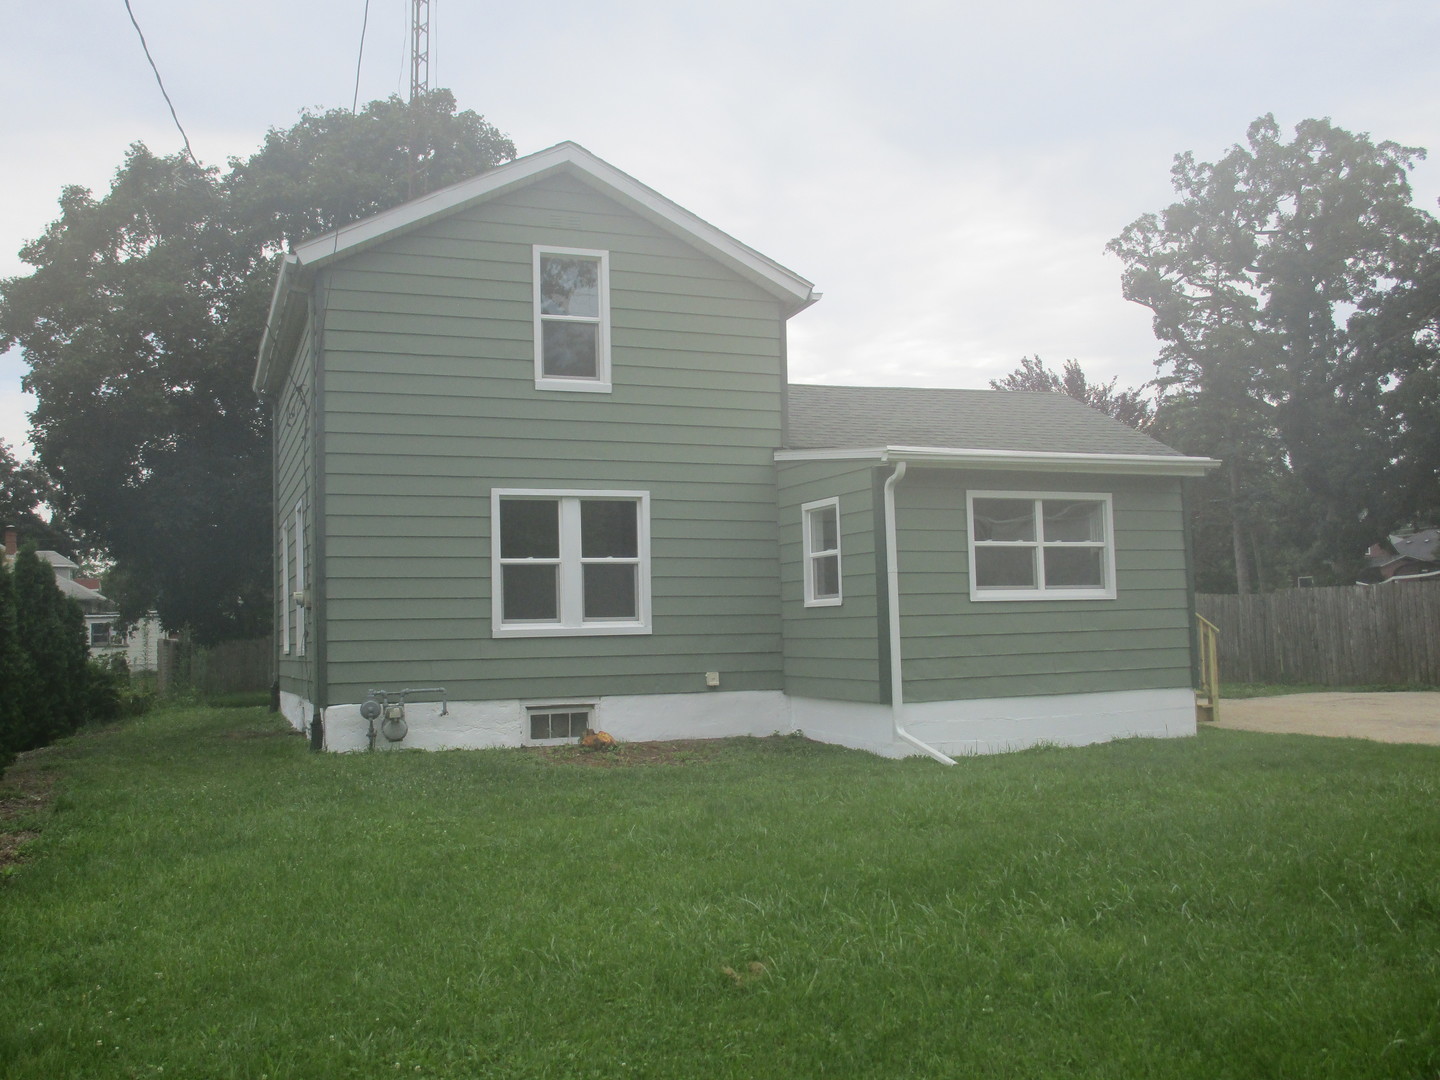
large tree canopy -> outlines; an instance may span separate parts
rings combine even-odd
[[[1287,142],[1271,115],[1253,122],[1245,141],[1212,165],[1178,154],[1171,175],[1181,201],[1135,220],[1109,246],[1124,261],[1124,296],[1153,310],[1161,386],[1170,389],[1156,432],[1182,449],[1223,458],[1226,467],[1204,485],[1202,507],[1228,531],[1228,553],[1202,549],[1202,587],[1251,590],[1298,571],[1346,581],[1367,544],[1395,525],[1415,500],[1400,492],[1409,483],[1396,465],[1410,452],[1402,446],[1435,420],[1416,413],[1436,398],[1422,387],[1434,378],[1433,308],[1428,345],[1419,310],[1400,311],[1396,304],[1424,307],[1423,268],[1437,247],[1436,219],[1412,205],[1407,173],[1424,151],[1347,132],[1324,120],[1304,120]]]
[[[274,259],[298,241],[405,201],[411,195],[459,181],[516,156],[512,143],[474,111],[457,112],[451,93],[441,89],[407,105],[396,98],[369,103],[362,112],[305,112],[292,128],[269,131],[261,148],[245,160],[231,159],[226,170],[199,167],[183,156],[160,157],[134,144],[103,198],[76,186],[62,191],[59,218],[19,253],[35,272],[0,282],[0,351],[18,342],[30,367],[23,385],[37,396],[32,438],[61,510],[114,558],[126,615],[155,606],[168,627],[189,626],[202,641],[264,632],[268,625],[271,530],[268,429],[249,384],[273,282]]]

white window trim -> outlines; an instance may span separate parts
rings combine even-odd
[[[806,503],[801,506],[803,556],[802,560],[804,584],[804,607],[841,606],[843,598],[843,565],[838,496]],[[813,512],[832,506],[835,510],[836,528],[836,547],[832,549],[817,549],[811,525]],[[814,588],[814,563],[817,559],[832,556],[836,559],[837,594],[833,596],[816,596]]]
[[[497,638],[638,635],[651,633],[651,578],[649,492],[632,490],[492,488],[490,524],[491,540],[492,636]],[[536,560],[546,562],[557,562],[560,568],[560,616],[557,622],[525,623],[503,622],[503,567],[500,548],[500,507],[503,499],[527,497],[560,500],[560,554],[558,560]],[[583,564],[580,554],[579,502],[583,499],[631,500],[637,504],[637,619],[583,622]]]
[[[306,654],[306,631],[305,604],[301,602],[306,589],[305,544],[305,523],[303,503],[297,502],[294,511],[294,549],[295,553],[294,586],[294,631],[295,655],[302,656]]]
[[[590,715],[590,727],[594,730],[596,707],[594,700],[585,702],[559,702],[547,701],[522,703],[523,717],[523,728],[521,734],[521,744],[529,746],[574,745],[580,741],[578,737],[535,739],[530,737],[530,720],[533,713],[562,712],[584,712]]]
[[[608,251],[541,245],[534,245],[532,252],[532,281],[535,385],[537,389],[577,392],[611,393],[609,264]],[[565,255],[595,258],[599,261],[598,285],[599,319],[575,316],[542,315],[541,288],[541,255]],[[596,378],[587,378],[550,376],[544,372],[543,321],[563,321],[580,322],[598,325]]]
[[[1116,599],[1115,538],[1111,493],[1064,491],[967,491],[967,513],[969,580],[970,599],[977,602],[1006,601],[1110,600]],[[974,536],[974,501],[978,498],[1033,500],[1037,529],[1044,529],[1039,503],[1047,499],[1094,501],[1101,504],[1104,538],[1098,542],[1044,542],[1037,531],[1036,541],[975,541]],[[1059,548],[1081,546],[1102,548],[1102,569],[1104,581],[1101,588],[1046,588],[1044,582],[1044,559],[1037,558],[1037,589],[1007,589],[979,588],[976,576],[976,547],[1020,547],[1030,549]]]
[[[288,655],[291,651],[291,636],[290,629],[292,616],[291,612],[292,596],[290,589],[291,573],[290,563],[291,553],[291,526],[288,520],[282,523],[280,539],[281,583],[282,600],[280,625],[281,635],[281,654]]]

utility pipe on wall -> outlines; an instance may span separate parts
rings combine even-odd
[[[918,739],[905,730],[902,721],[904,703],[901,640],[897,526],[895,487],[905,474],[907,462],[898,461],[892,474],[886,479],[883,490],[885,535],[887,570],[887,603],[890,653],[890,683],[893,730],[895,737],[914,746],[942,764],[955,765],[955,761],[944,753]]]

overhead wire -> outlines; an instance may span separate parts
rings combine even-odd
[[[194,153],[187,135],[179,119],[172,101],[151,53],[143,33],[131,7],[130,0],[123,0],[127,13],[140,41],[142,48],[175,124],[181,135],[186,153],[197,168],[201,167]]]
[[[360,85],[361,69],[368,25],[368,16],[370,4],[369,0],[365,0],[360,41],[356,67],[354,91],[352,98],[352,114],[354,114],[358,105],[358,98]]]

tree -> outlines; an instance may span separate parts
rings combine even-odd
[[[54,482],[59,510],[109,551],[124,583],[122,615],[134,618],[153,605],[169,628],[189,626],[200,643],[264,632],[268,626],[272,537],[268,424],[250,385],[278,255],[302,239],[405,201],[410,192],[459,181],[515,156],[512,142],[474,112],[458,112],[450,92],[441,90],[406,104],[395,98],[370,103],[361,113],[307,111],[289,130],[271,130],[255,155],[230,161],[226,173],[134,144],[104,197],[70,186],[60,196],[60,217],[20,253],[35,272],[0,282],[0,350],[18,342],[31,368],[23,384],[37,396],[32,435],[39,460]]]
[[[1436,220],[1412,205],[1407,173],[1424,151],[1349,133],[1325,120],[1303,120],[1288,143],[1271,115],[1251,123],[1246,140],[1214,164],[1198,162],[1190,152],[1176,156],[1171,179],[1182,200],[1132,222],[1108,247],[1124,261],[1123,295],[1152,309],[1162,387],[1171,391],[1169,435],[1186,451],[1221,457],[1225,469],[1203,485],[1206,500],[1222,507],[1229,526],[1234,586],[1244,593],[1267,580],[1256,568],[1262,553],[1278,551],[1285,537],[1295,542],[1294,562],[1288,567],[1344,581],[1385,511],[1393,440],[1386,438],[1376,396],[1388,377],[1374,348],[1350,323],[1351,312],[1377,313],[1398,282],[1409,281],[1436,239]]]
[[[41,466],[34,460],[19,461],[5,441],[0,440],[0,526],[16,526],[21,536],[33,540],[37,547],[58,551],[72,558],[77,553],[69,531],[62,521],[46,519],[40,515],[40,508],[53,502],[55,494],[53,485]]]
[[[1021,366],[1002,379],[990,381],[991,389],[1010,391],[1034,391],[1063,393],[1138,430],[1147,430],[1155,417],[1155,403],[1144,395],[1146,386],[1117,390],[1118,376],[1107,383],[1090,382],[1076,359],[1067,359],[1061,374],[1046,367],[1040,356],[1031,357],[1021,357]]]
[[[0,694],[0,773],[4,770],[24,746],[26,736],[23,726],[25,722],[24,707],[29,699],[27,691],[31,681],[26,654],[20,645],[17,606],[11,571],[0,559],[0,688],[6,688]]]
[[[18,641],[29,676],[22,690],[24,707],[21,713],[20,736],[14,749],[25,750],[44,745],[75,730],[84,720],[87,652],[84,618],[77,604],[60,593],[52,566],[38,557],[34,545],[27,543],[15,558],[12,571]]]

